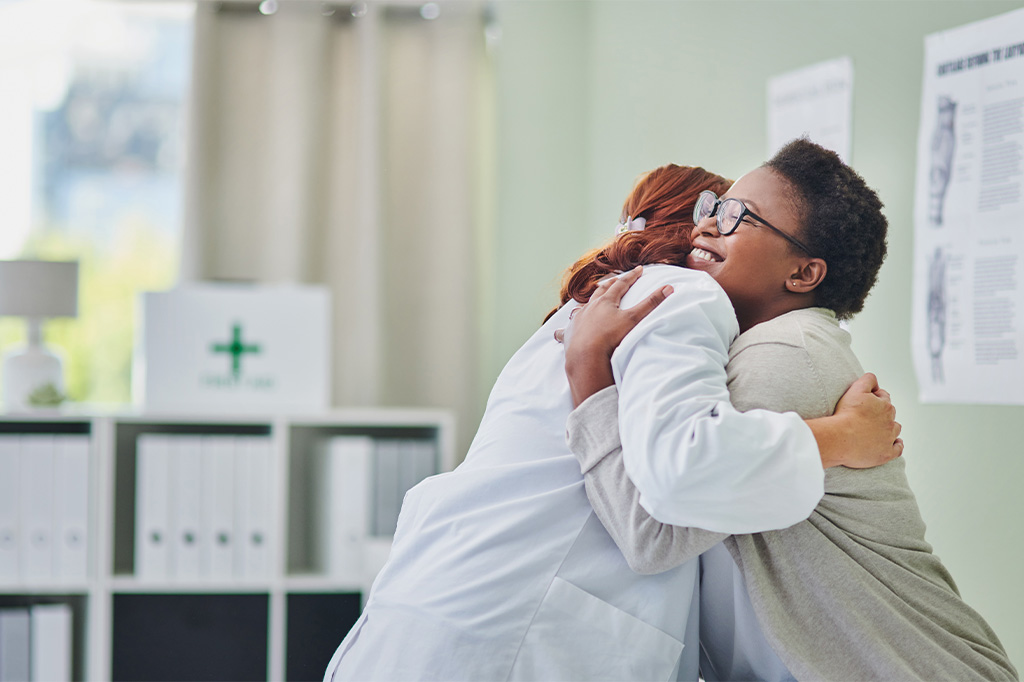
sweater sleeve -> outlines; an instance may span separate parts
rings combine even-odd
[[[725,366],[736,323],[729,300],[719,286],[704,273],[682,270],[675,281],[645,273],[621,303],[627,307],[666,283],[674,283],[676,292],[636,326],[626,337],[612,356],[612,368],[619,391],[618,419],[625,471],[638,489],[640,504],[659,522],[726,533],[749,533],[787,527],[806,518],[822,498],[824,474],[812,432],[795,413],[779,414],[758,409],[742,414],[729,403]]]
[[[640,574],[655,574],[674,568],[706,551],[727,536],[704,530],[663,524],[653,519],[639,503],[639,492],[627,476],[624,467],[618,429],[618,391],[613,385],[590,397],[571,413],[567,423],[567,437],[570,448],[579,460],[588,498],[596,514],[622,553],[631,569]]]
[[[849,347],[849,335],[838,326],[832,313],[821,309],[808,309],[792,312],[756,326],[741,336],[730,349],[727,377],[731,403],[742,412],[759,408],[780,412],[795,412],[806,420],[831,415],[836,404],[850,384],[864,372]]]
[[[731,357],[728,369],[728,385],[732,404],[741,412],[757,409],[765,409],[780,412],[795,412],[806,420],[831,415],[838,399],[826,390],[818,369],[813,365],[805,348],[782,344],[756,344],[745,348]]]

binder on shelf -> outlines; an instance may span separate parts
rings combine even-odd
[[[20,521],[20,439],[18,435],[0,434],[0,584],[16,582],[19,574],[21,534]]]
[[[202,524],[200,533],[201,577],[216,580],[229,580],[234,576],[235,542],[235,489],[235,436],[205,436],[202,441],[202,475],[201,479],[202,495]]]
[[[367,536],[369,519],[369,497],[368,492],[372,459],[376,448],[372,438],[361,436],[339,436],[328,439],[320,444],[315,463],[311,470],[318,506],[316,524],[318,529],[314,560],[315,567],[331,577],[359,581],[363,572],[363,547]]]
[[[202,473],[202,436],[174,436],[171,440],[171,518],[170,525],[172,539],[170,552],[171,560],[170,577],[178,581],[198,580],[201,574],[200,567],[201,543],[208,541],[201,535],[202,515],[201,477]]]
[[[376,441],[375,467],[373,480],[375,513],[373,525],[373,535],[381,537],[394,535],[399,515],[406,493],[424,479],[437,473],[436,446],[432,441],[425,439],[381,439]]]
[[[21,436],[21,533],[23,540],[21,548],[21,576],[24,581],[35,582],[50,580],[53,575],[54,554],[53,547],[54,511],[54,437],[49,435],[33,435]]]
[[[31,664],[30,660],[31,650],[30,618],[28,609],[22,608],[5,608],[0,610],[0,682],[25,682],[29,680]]]
[[[337,598],[354,609],[338,625],[342,633],[356,620],[361,599],[387,558],[404,491],[436,470],[437,442],[445,443],[450,420],[440,413],[382,409],[369,412],[271,417],[258,420],[203,414],[188,418],[153,415],[74,416],[64,415],[9,416],[0,428],[0,597],[0,671],[0,680],[145,679],[145,671],[164,671],[180,662],[178,679],[188,678],[195,647],[175,649],[163,663],[146,653],[146,640],[175,643],[193,635],[200,646],[225,633],[240,641],[222,622],[248,623],[244,639],[255,674],[224,673],[219,679],[290,676],[293,645],[304,633],[294,632],[293,603]],[[233,536],[229,578],[214,552],[200,554],[204,538],[225,525],[228,516]],[[35,529],[50,537],[49,551],[27,551],[25,533]],[[139,674],[124,674],[126,654],[139,653]],[[178,620],[152,617],[156,601],[170,609]],[[294,544],[287,542],[285,527],[302,534]],[[214,452],[232,440],[235,446],[225,455]],[[231,602],[229,618],[223,620],[223,602]],[[178,638],[163,636],[168,621]],[[381,444],[367,434],[387,436]],[[140,619],[129,617],[136,604]],[[380,449],[384,464],[374,462]]]
[[[135,559],[134,572],[136,577],[142,580],[165,580],[169,574],[171,537],[169,528],[171,508],[171,458],[169,437],[161,434],[143,434],[137,439],[136,458],[136,510],[134,555]]]
[[[269,534],[271,526],[272,469],[273,465],[271,438],[263,436],[238,437],[235,453],[235,466],[237,474],[236,489],[236,525],[238,537],[235,546],[236,559],[235,564],[236,575],[243,578],[260,579],[269,576],[271,568]]]
[[[394,535],[401,502],[399,494],[400,480],[401,442],[394,439],[376,439],[373,466],[374,514],[372,526],[372,535],[379,537],[390,537]]]
[[[32,605],[30,616],[31,627],[30,631],[31,649],[30,657],[32,682],[70,682],[72,662],[72,612],[69,604]]]
[[[54,483],[55,497],[55,526],[53,535],[55,560],[54,569],[55,577],[63,582],[83,581],[87,578],[89,535],[88,531],[89,437],[75,434],[55,437],[55,479]]]
[[[402,473],[400,493],[400,499],[404,500],[405,494],[413,487],[425,479],[437,473],[436,452],[436,447],[433,441],[426,439],[410,439],[403,442],[403,450]]]

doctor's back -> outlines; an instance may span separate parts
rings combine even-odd
[[[564,371],[564,351],[552,334],[567,323],[572,303],[559,310],[513,356],[495,383],[479,428],[465,460],[455,471],[431,477],[409,491],[404,501],[390,557],[374,583],[362,615],[334,655],[324,680],[468,680],[567,679],[649,680],[696,679],[697,646],[683,648],[683,639],[696,636],[690,612],[696,583],[695,561],[654,577],[634,574],[588,504],[578,462],[565,443],[565,423],[573,405]],[[636,299],[688,271],[664,266],[649,268],[632,296]]]

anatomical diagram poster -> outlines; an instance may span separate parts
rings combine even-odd
[[[1019,10],[926,37],[923,85],[917,155],[914,218],[915,227],[912,320],[912,347],[922,402],[1024,404],[1024,157],[1024,10]]]

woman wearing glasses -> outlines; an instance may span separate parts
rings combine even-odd
[[[579,466],[565,441],[565,422],[573,406],[565,370],[565,353],[553,333],[566,325],[576,305],[566,304],[553,314],[511,359],[494,386],[482,421],[465,461],[455,471],[425,480],[406,495],[389,561],[376,579],[361,617],[339,647],[326,672],[324,680],[425,679],[464,680],[566,679],[645,680],[697,679],[696,560],[650,577],[633,572],[588,503]],[[796,416],[757,411],[740,414],[728,402],[725,367],[729,344],[740,330],[724,290],[705,274],[671,265],[649,265],[630,299],[672,287],[678,291],[642,322],[616,355],[623,385],[636,391],[635,409],[646,415],[641,425],[662,457],[649,462],[674,481],[671,494],[694,504],[675,506],[676,518],[725,532],[746,532],[785,527],[806,518],[823,494],[823,465],[847,457],[875,463],[897,457],[902,448],[887,396],[866,380],[843,401],[850,408],[836,417],[805,422]],[[573,278],[581,302],[591,296],[604,272],[627,270],[640,263],[682,263],[689,251],[693,207],[701,190],[725,191],[728,182],[701,169],[667,166],[649,173],[627,199],[622,233],[611,245],[581,262]],[[631,270],[625,281],[635,281],[640,272]]]
[[[905,475],[901,458],[872,469],[828,468],[824,496],[809,518],[786,529],[750,535],[717,535],[720,542],[701,556],[700,618],[701,672],[705,680],[1017,680],[1017,675],[994,631],[960,597],[953,581],[924,538],[925,527]],[[712,192],[703,193],[696,204],[689,267],[711,274],[733,302],[742,333],[729,350],[729,393],[736,408],[794,411],[806,419],[826,415],[861,370],[837,321],[860,311],[885,252],[885,224],[876,195],[833,154],[803,139],[787,146],[762,167],[740,178],[720,199]],[[618,343],[635,321],[616,306],[626,284],[605,287],[573,320],[566,366],[578,408],[569,418],[570,443],[585,473],[586,490],[596,512],[634,569],[653,574],[691,561],[715,535],[683,526],[663,490],[671,484],[654,475],[635,452],[646,444],[627,422],[633,418],[631,386],[612,386]]]

